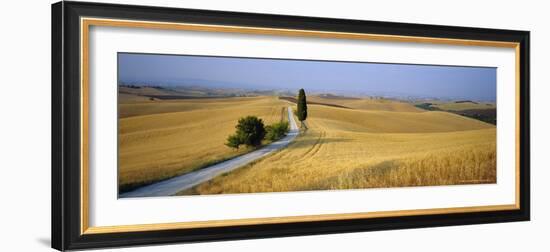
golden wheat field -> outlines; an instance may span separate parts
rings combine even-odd
[[[444,111],[424,111],[409,103],[382,99],[330,98],[311,96],[310,100],[314,102],[339,105],[347,108],[310,104],[308,109],[307,130],[302,132],[288,147],[236,170],[222,175],[178,194],[205,194],[290,191],[340,189],[490,183],[496,183],[496,126]],[[190,172],[253,150],[244,148],[234,150],[224,145],[227,136],[233,133],[238,119],[248,115],[255,115],[263,119],[266,125],[286,119],[284,108],[294,104],[272,96],[165,100],[152,100],[137,94],[126,94],[119,96],[119,189],[123,191]]]
[[[251,150],[242,148],[238,151],[233,150],[224,145],[227,136],[234,132],[237,120],[244,115],[255,115],[263,119],[266,125],[278,121],[284,118],[282,109],[288,106],[287,102],[279,100],[275,97],[206,99],[191,99],[156,101],[145,100],[127,95],[120,99],[119,108],[119,188],[123,191],[188,172],[244,153]]]
[[[323,105],[309,105],[307,125],[309,129],[301,134],[290,146],[272,155],[178,194],[204,194],[293,191],[310,190],[416,186],[460,184],[496,183],[496,126],[479,121],[446,112],[432,111],[418,111],[405,107],[404,111],[374,110],[337,108]]]

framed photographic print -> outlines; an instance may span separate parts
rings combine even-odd
[[[518,221],[529,221],[529,32],[506,30],[213,11],[64,1],[52,5],[52,248],[62,250],[163,243],[240,239]]]

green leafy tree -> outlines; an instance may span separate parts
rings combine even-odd
[[[249,116],[239,119],[238,123],[236,126],[236,132],[234,135],[230,135],[227,140],[226,145],[232,148],[236,148],[238,149],[240,145],[243,145],[255,147],[261,145],[261,141],[265,138],[266,132],[264,125],[263,120],[255,116]]]
[[[232,135],[231,135],[227,138],[227,142],[224,144],[227,146],[236,149],[240,148],[239,147],[242,143],[241,137],[236,134]]]
[[[289,123],[285,121],[286,122],[283,122],[275,123],[266,127],[266,139],[270,140],[271,141],[275,141],[280,139],[286,135],[286,134],[289,130]]]
[[[307,106],[306,95],[304,89],[300,89],[298,94],[297,105],[297,109],[296,114],[299,120],[300,120],[301,126],[302,128],[306,126],[304,125],[303,120],[304,122],[307,118]]]

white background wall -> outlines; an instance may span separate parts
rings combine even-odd
[[[200,0],[187,1],[165,0],[121,0],[117,2],[235,11],[389,21],[528,30],[532,31],[531,36],[532,162],[532,221],[528,222],[405,230],[254,240],[127,248],[124,251],[288,251],[331,251],[335,250],[358,251],[402,250],[413,251],[548,251],[549,247],[547,241],[550,224],[550,182],[550,171],[547,163],[550,152],[550,126],[548,98],[550,94],[550,65],[546,62],[550,54],[550,42],[549,9],[545,1],[439,1],[435,0],[395,1],[308,1],[288,0],[266,1],[241,0],[223,1]],[[49,251],[50,229],[50,24],[50,1],[42,0],[27,1],[5,1],[0,10],[0,135],[0,251]]]

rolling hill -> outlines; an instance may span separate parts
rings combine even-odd
[[[254,98],[194,99],[161,101],[150,101],[119,104],[120,117],[119,122],[119,187],[123,191],[181,174],[245,153],[250,150],[242,148],[236,151],[224,145],[227,137],[235,131],[235,126],[238,119],[246,115],[255,115],[263,119],[265,124],[269,124],[280,121],[284,116],[281,110],[289,104],[274,97],[256,97]]]
[[[409,103],[398,101],[386,99],[370,98],[360,98],[340,96],[325,94],[321,95],[312,95],[308,96],[308,103],[310,104],[325,105],[335,107],[355,109],[364,110],[383,111],[402,112],[423,112],[424,110],[420,109]],[[283,99],[291,101],[295,103],[295,97],[282,97]]]
[[[207,194],[315,190],[438,185],[496,182],[496,126],[446,112],[399,112],[354,110],[318,105],[310,105],[310,116],[307,121],[310,128],[286,149],[253,164],[200,185],[180,194]]]
[[[459,184],[468,183],[496,183],[496,127],[491,124],[445,111],[426,111],[409,103],[383,99],[357,98],[322,95],[308,96],[309,107],[307,124],[310,130],[305,131],[287,148],[244,167],[180,193],[185,194],[203,194],[338,189]],[[199,96],[195,98],[185,97],[178,99],[149,99],[157,95],[174,95],[175,91],[144,88],[139,91],[129,88],[119,95],[119,189],[123,191],[196,170],[251,151],[247,149],[233,150],[224,145],[228,135],[232,134],[237,120],[245,115],[257,115],[268,124],[282,120],[282,109],[295,101],[274,96],[234,97]]]

